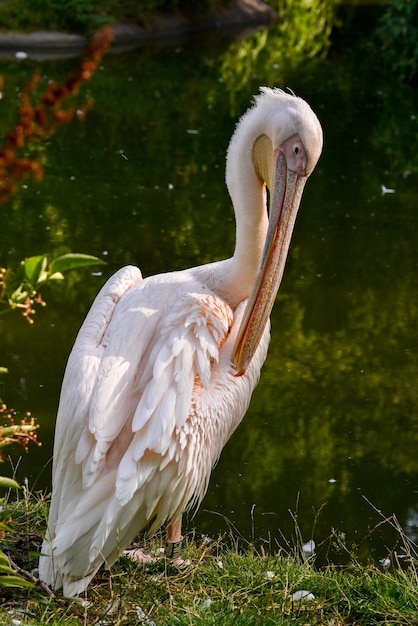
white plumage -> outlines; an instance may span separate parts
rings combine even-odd
[[[235,255],[228,260],[144,279],[136,267],[126,267],[117,272],[100,291],[79,333],[70,356],[63,381],[55,435],[51,510],[39,567],[41,580],[71,596],[82,592],[103,563],[109,568],[142,528],[150,524],[150,533],[166,523],[175,542],[184,510],[199,505],[207,489],[210,473],[224,446],[246,412],[266,356],[270,336],[268,318],[281,277],[303,184],[315,165],[322,148],[322,131],[315,115],[303,100],[277,90],[264,89],[240,122],[229,146],[227,162],[227,183],[236,214],[237,232]],[[268,219],[266,207],[266,183],[271,197]]]

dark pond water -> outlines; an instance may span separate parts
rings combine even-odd
[[[282,286],[272,316],[272,339],[269,355],[246,418],[225,449],[199,513],[187,526],[214,535],[233,526],[246,538],[271,547],[295,542],[295,519],[305,542],[313,536],[325,556],[333,528],[345,534],[349,545],[357,544],[359,558],[382,558],[399,540],[388,524],[375,528],[382,518],[370,503],[386,516],[395,515],[411,539],[418,539],[418,168],[413,154],[418,132],[418,92],[375,78],[375,68],[363,54],[361,63],[352,55],[333,52],[323,59],[270,31],[239,38],[226,36],[144,47],[107,56],[86,90],[96,103],[85,120],[64,127],[44,145],[43,158],[46,174],[42,184],[29,180],[8,204],[0,206],[1,265],[16,265],[23,257],[46,252],[54,256],[70,251],[95,254],[108,262],[102,273],[86,271],[71,274],[66,282],[44,293],[48,306],[38,312],[35,326],[28,326],[18,314],[0,317],[0,364],[11,372],[1,380],[0,397],[23,413],[30,409],[41,424],[39,436],[44,445],[22,458],[17,476],[27,476],[33,489],[49,489],[53,428],[63,369],[75,335],[95,294],[108,276],[125,263],[136,263],[145,275],[186,267],[231,256],[234,242],[233,214],[224,183],[225,152],[236,122],[262,84],[290,87],[309,102],[323,123],[325,142],[323,155],[305,190]],[[45,78],[62,78],[79,63],[77,59],[0,61],[0,72],[5,78],[0,120],[2,135],[12,126],[19,92],[39,65]],[[396,191],[382,194],[382,186]]]

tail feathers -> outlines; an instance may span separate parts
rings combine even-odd
[[[62,587],[65,596],[74,596],[83,592],[103,563],[108,569],[114,564],[122,552],[146,523],[145,511],[140,505],[144,494],[139,494],[129,506],[122,508],[115,497],[111,498],[105,511],[99,505],[89,515],[77,516],[75,520],[70,518],[67,524],[59,524],[55,526],[56,536],[51,540],[49,534],[43,544],[39,565],[40,579],[56,590]],[[102,516],[97,518],[97,512]]]
[[[86,556],[89,552],[91,536],[87,535],[77,541],[77,551],[68,550],[60,554],[55,554],[53,543],[45,539],[39,561],[39,573],[40,579],[52,588],[56,590],[62,587],[64,596],[69,597],[75,596],[85,591],[88,585],[105,560],[99,554],[93,562],[89,562]]]
[[[39,578],[50,587],[55,590],[62,588],[64,597],[74,597],[84,592],[100,567],[101,563],[95,567],[86,575],[82,577],[74,577],[68,574],[63,574],[60,570],[53,555],[51,554],[50,543],[45,541],[42,548],[42,553],[39,562]]]

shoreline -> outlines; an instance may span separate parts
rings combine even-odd
[[[267,26],[278,19],[277,13],[261,0],[234,0],[229,7],[216,11],[200,14],[186,15],[179,13],[169,15],[157,14],[148,21],[145,27],[132,23],[117,23],[112,26],[113,32],[113,46],[120,46],[131,44],[137,44],[175,37],[194,34],[210,30],[219,31],[227,28],[263,25]],[[19,51],[17,50],[66,49],[81,50],[87,45],[89,38],[82,35],[55,31],[34,31],[32,32],[0,32],[0,50]]]

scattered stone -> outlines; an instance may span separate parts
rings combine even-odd
[[[302,545],[302,549],[303,553],[306,558],[309,558],[315,554],[315,551],[316,545],[314,540],[311,540]]]
[[[291,598],[293,602],[307,601],[311,601],[315,599],[315,595],[310,592],[306,590],[298,590],[292,594]]]

